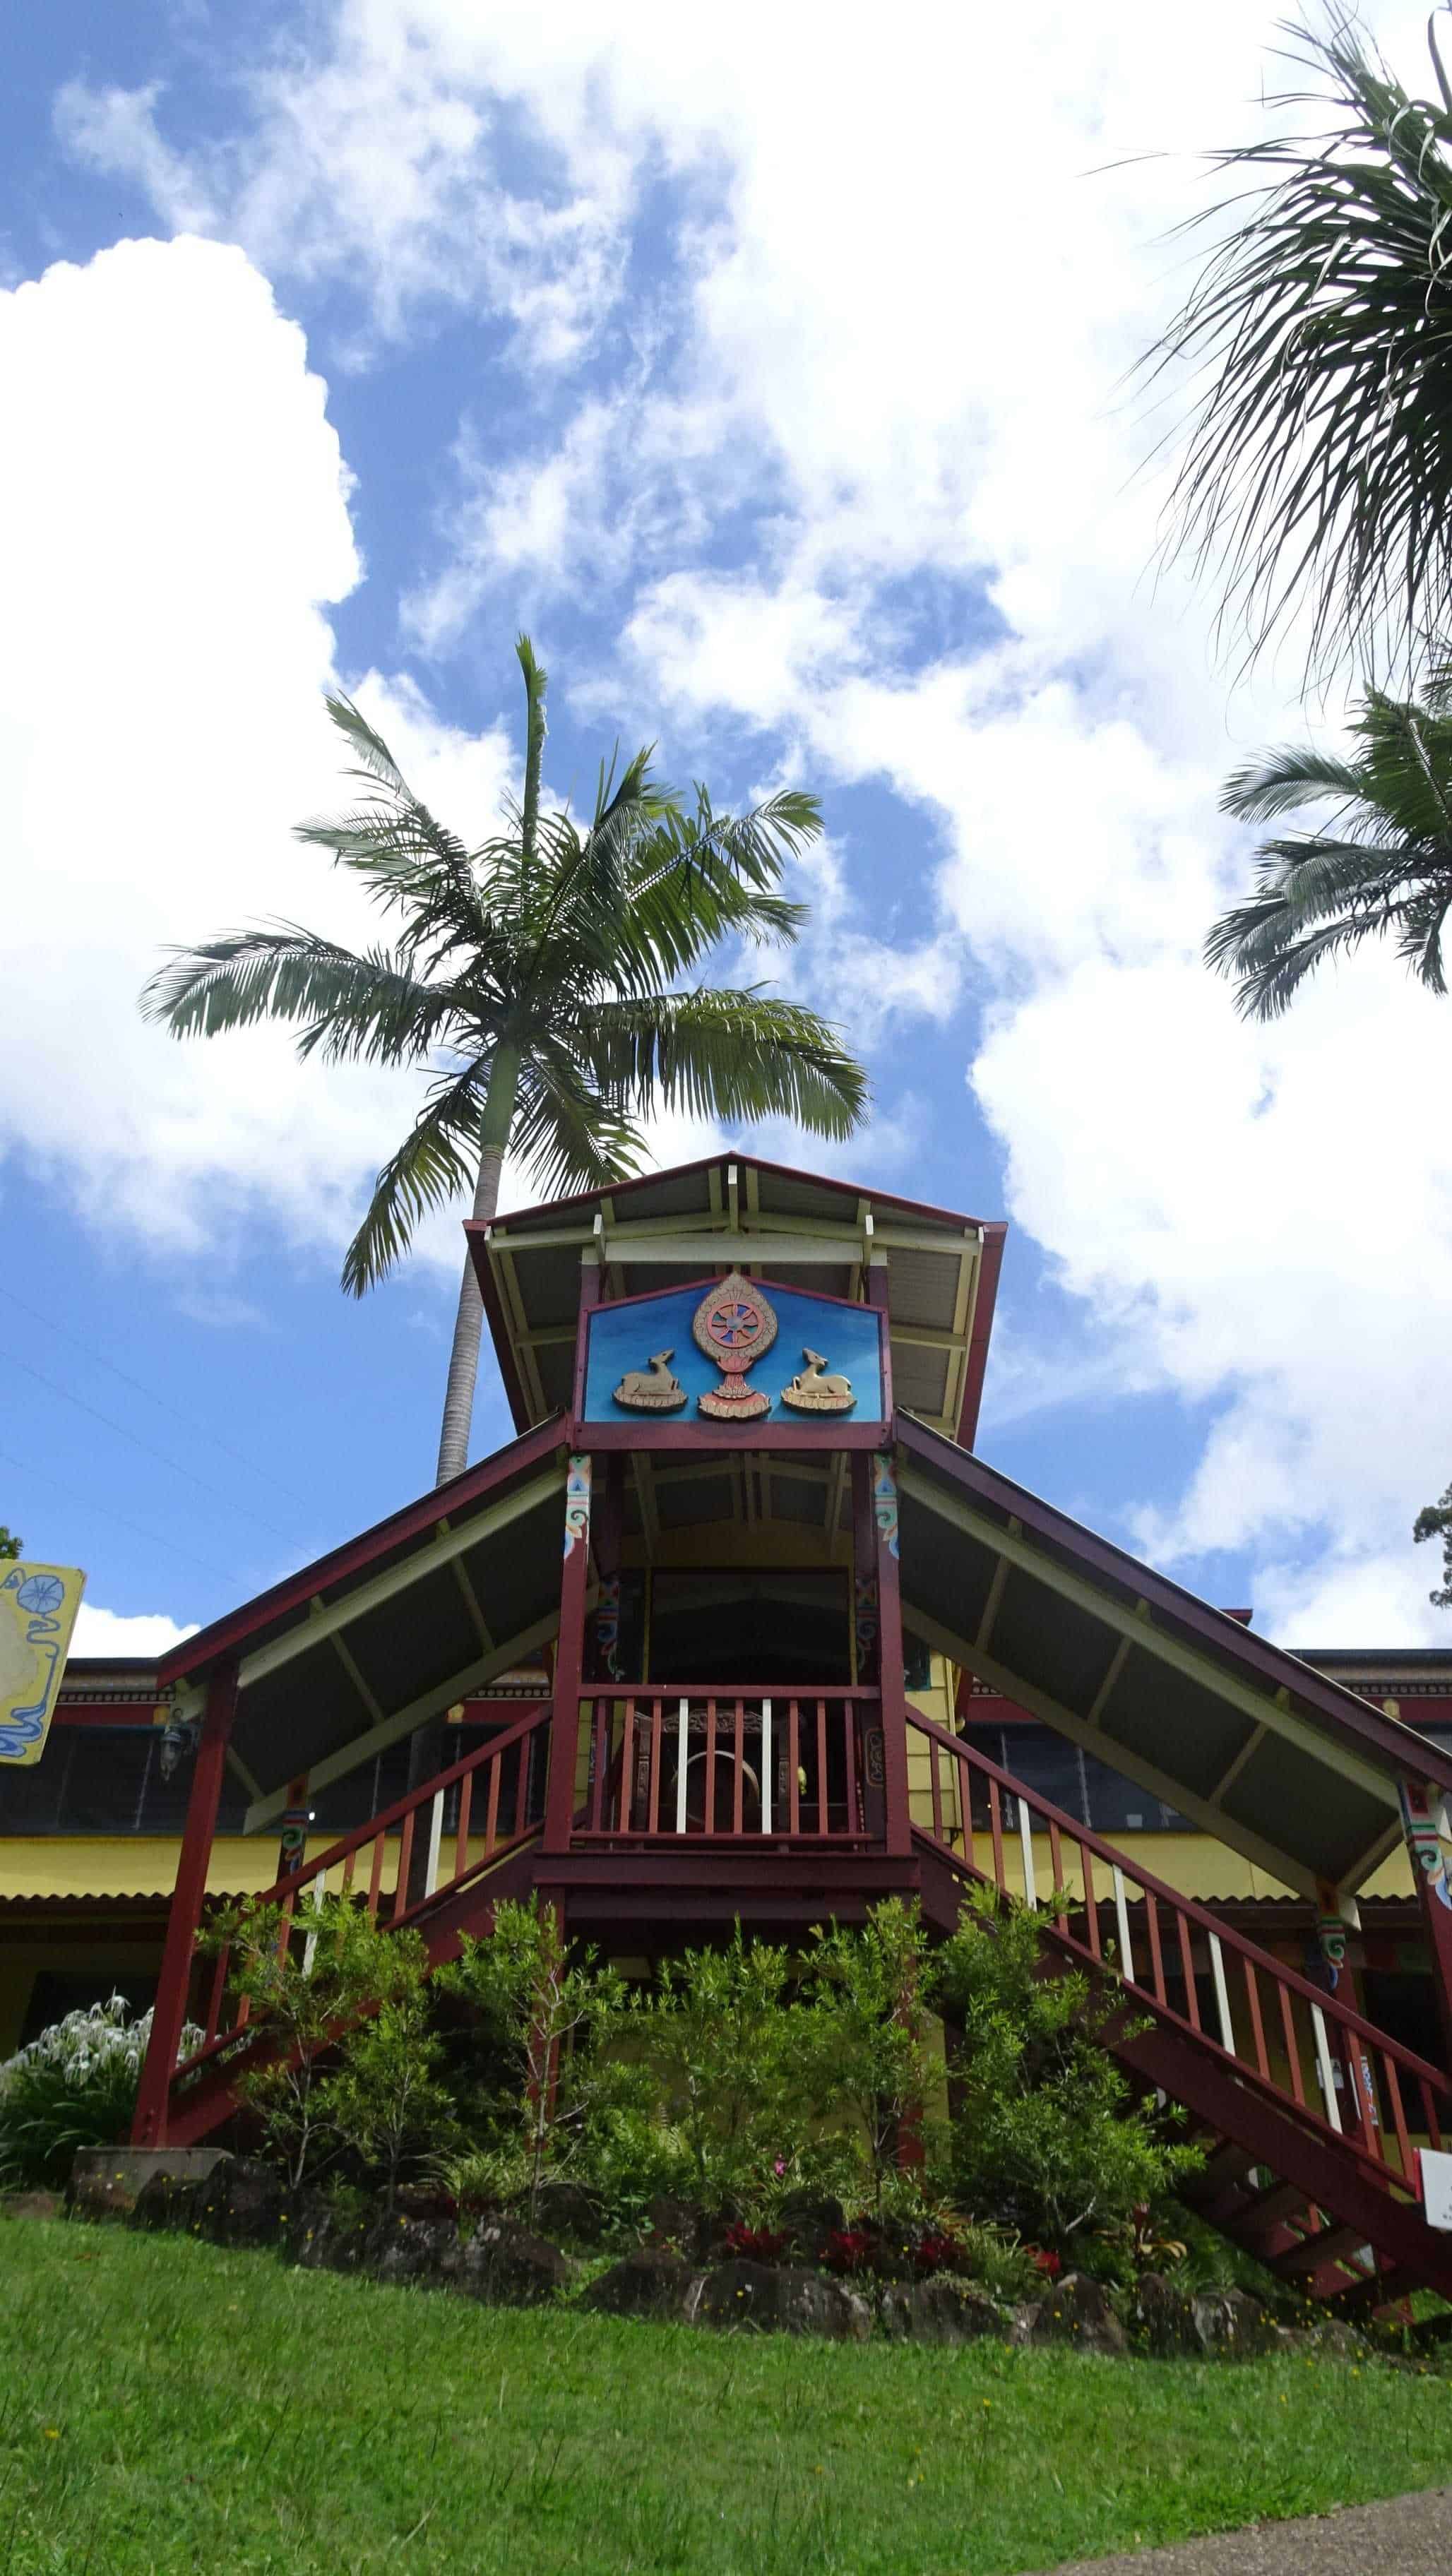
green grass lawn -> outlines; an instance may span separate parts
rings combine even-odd
[[[104,2228],[0,2221],[0,2576],[140,2576],[149,2570],[335,2576],[350,2570],[678,2570],[754,2576],[1040,2570],[1069,2557],[1431,2485],[1452,2476],[1452,2378],[1318,2359],[1215,2366],[1100,2361],[1070,2353],[844,2347],[546,2313],[487,2311],[460,2299],[287,2270],[275,2258]]]

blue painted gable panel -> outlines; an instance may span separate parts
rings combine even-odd
[[[705,1290],[699,1282],[689,1288],[595,1310],[590,1321],[584,1417],[654,1423],[693,1421],[709,1426],[695,1399],[721,1383],[721,1371],[696,1345],[690,1328]],[[747,1383],[772,1396],[770,1420],[828,1425],[832,1420],[876,1421],[883,1415],[878,1311],[849,1306],[805,1292],[769,1287],[765,1292],[778,1320],[778,1338],[748,1373]],[[823,1355],[828,1372],[847,1375],[856,1400],[849,1414],[798,1413],[780,1403],[780,1390],[801,1370],[807,1346]],[[645,1370],[653,1354],[671,1350],[670,1370],[687,1392],[689,1402],[672,1413],[643,1413],[615,1403],[612,1391],[628,1371]]]

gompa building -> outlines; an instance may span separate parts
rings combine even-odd
[[[1355,2302],[1426,2284],[1452,2298],[1452,2241],[1424,2221],[1417,2153],[1452,2134],[1452,1923],[1443,1802],[1452,1788],[1452,1654],[1283,1652],[998,1473],[976,1444],[1004,1226],[727,1152],[689,1166],[468,1229],[516,1436],[506,1447],[187,1640],[157,1664],[71,1663],[42,1761],[0,1780],[0,2050],[113,1984],[156,2007],[136,2141],[199,2144],[235,2116],[237,2076],[257,2055],[221,1960],[197,1958],[197,1930],[220,1899],[266,1892],[298,1921],[325,1888],[422,1932],[435,1963],[488,1924],[497,1898],[534,1891],[627,1968],[742,1925],[787,1938],[900,1893],[946,1931],[975,1883],[1033,1907],[1048,1975],[1075,1965],[1128,1990],[1115,2044],[1136,2082],[1181,2104],[1208,2157],[1193,2190],[1206,2217],[1317,2298]],[[186,2019],[204,2042],[174,2064]]]

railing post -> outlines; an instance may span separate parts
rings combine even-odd
[[[1452,2076],[1452,1885],[1441,1837],[1441,1793],[1433,1785],[1407,1778],[1397,1781],[1403,1826],[1421,1911],[1448,2072]]]
[[[554,1677],[554,1703],[550,1737],[550,1758],[541,1852],[550,1854],[567,1852],[573,1822],[590,1556],[591,1458],[587,1453],[573,1453],[568,1461],[559,1634]]]
[[[899,1578],[898,1494],[891,1451],[873,1454],[870,1460],[880,1640],[880,1698],[883,1741],[884,1844],[888,1855],[906,1857],[911,1850],[905,1673]]]
[[[194,1767],[146,2057],[141,2074],[131,2141],[137,2147],[156,2148],[166,2144],[170,2091],[185,2019],[192,1967],[237,1696],[237,1666],[234,1660],[210,1675],[204,1717]]]

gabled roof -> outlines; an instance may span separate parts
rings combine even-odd
[[[316,1788],[412,1731],[442,1705],[475,1693],[554,1634],[557,1625],[565,1470],[559,1423],[548,1422],[176,1646],[158,1662],[159,1682],[177,1686],[182,1707],[199,1708],[205,1675],[235,1656],[239,1669],[239,1697],[232,1738],[233,1764],[250,1792],[249,1831],[281,1810],[288,1780],[306,1771]]]
[[[581,1255],[601,1260],[605,1297],[647,1293],[734,1266],[838,1297],[861,1298],[872,1257],[885,1258],[895,1401],[963,1441],[974,1437],[1006,1227],[865,1185],[785,1167],[732,1149],[600,1191],[579,1194],[466,1227],[506,1391],[519,1429],[570,1403]]]
[[[903,1616],[933,1645],[1288,1884],[1313,1896],[1319,1880],[1353,1892],[1401,1841],[1396,1779],[1416,1776],[1452,1793],[1452,1754],[1175,1584],[921,1425],[899,1420]]]

